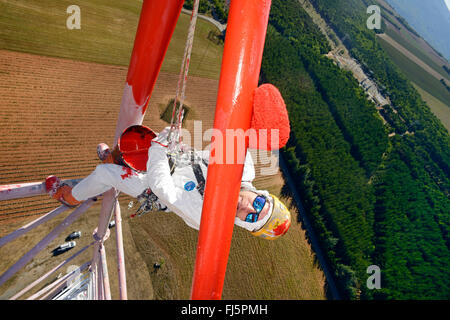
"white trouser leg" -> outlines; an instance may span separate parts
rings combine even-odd
[[[79,201],[83,201],[95,196],[102,194],[112,188],[114,188],[133,197],[136,197],[142,193],[148,187],[145,182],[144,175],[136,172],[126,167],[114,164],[99,164],[96,168],[90,175],[78,183],[72,190],[72,195]]]

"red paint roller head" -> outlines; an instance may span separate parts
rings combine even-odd
[[[270,150],[276,150],[285,146],[289,138],[290,132],[290,126],[289,119],[285,103],[278,89],[271,84],[264,84],[254,90],[253,112],[251,126],[254,129],[258,132],[258,142],[250,139],[248,148]]]

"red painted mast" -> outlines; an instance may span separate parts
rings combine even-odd
[[[131,125],[142,124],[145,113],[164,58],[182,8],[184,0],[144,0],[138,25],[133,49],[116,128],[114,143],[114,148],[123,131]],[[102,261],[103,253],[103,244],[116,200],[116,192],[113,188],[104,194],[96,236],[99,241],[95,242],[93,260],[93,270],[99,274],[102,270],[101,266],[106,266],[106,261]],[[119,235],[118,259],[119,271],[125,269],[123,252],[121,248],[121,235]],[[121,298],[126,298],[125,291],[126,284],[122,272],[119,276],[119,285],[122,289]],[[116,219],[116,228],[120,228],[120,219]],[[98,287],[102,288],[101,279],[98,279]],[[105,292],[106,298],[110,296],[109,292]],[[107,274],[102,276],[107,277]]]
[[[142,123],[147,107],[170,41],[183,6],[184,0],[144,0],[141,13],[129,67],[116,129],[114,145],[123,131],[131,125]]]
[[[271,3],[271,0],[231,0],[223,57],[215,115],[214,128],[221,131],[223,139],[223,145],[215,144],[212,148],[220,148],[223,155],[232,153],[234,159],[238,161],[233,164],[226,164],[223,158],[223,164],[210,162],[206,185],[196,258],[191,295],[192,299],[221,299],[234,224],[236,209],[241,182],[245,152],[236,154],[236,145],[228,142],[225,136],[227,129],[241,129],[245,132],[250,127],[252,112],[253,91],[257,87]]]

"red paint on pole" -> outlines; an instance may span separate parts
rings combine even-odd
[[[144,0],[138,25],[129,67],[116,129],[115,144],[123,131],[128,127],[135,124],[142,124],[143,118],[147,109],[153,89],[157,79],[170,41],[183,6],[184,0]]]
[[[270,9],[271,0],[232,0],[230,8],[223,57],[215,115],[214,128],[220,130],[225,137],[226,129],[241,129],[245,131],[250,128],[252,112],[253,92],[257,87]],[[198,243],[191,295],[191,299],[221,299],[222,292],[234,224],[236,209],[241,182],[245,152],[236,152],[238,147],[225,139],[223,146],[214,146],[223,149],[223,154],[234,153],[235,164],[226,164],[210,163],[208,171]]]

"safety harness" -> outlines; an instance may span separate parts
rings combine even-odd
[[[181,146],[181,128],[184,115],[183,105],[185,98],[185,92],[192,49],[199,5],[199,0],[195,0],[194,3],[189,26],[187,39],[185,47],[183,61],[181,66],[173,108],[170,130],[168,136],[168,158],[171,176],[174,172],[176,167],[184,162],[176,159],[182,160],[190,151],[190,162],[187,158],[188,165],[191,165],[197,181],[196,188],[203,199],[205,180],[201,167],[195,160],[195,151],[191,150],[185,151]],[[155,211],[167,210],[167,206],[162,205],[158,200],[158,197],[148,188],[137,198],[141,205],[137,211],[133,216],[137,215],[139,216],[148,212]],[[202,159],[203,163],[207,166],[207,162]],[[177,109],[178,102],[179,105]]]
[[[159,201],[159,199],[153,192],[150,188],[146,188],[137,198],[140,205],[138,209],[132,217],[136,216],[140,216],[149,212],[158,211],[166,211],[168,208]],[[203,200],[204,195],[204,191],[206,182],[201,166],[195,156],[195,151],[189,151],[190,155],[190,164],[197,182],[196,188]],[[168,155],[168,159],[170,170],[171,176],[175,172],[176,164],[176,160],[172,157]],[[208,166],[208,162],[201,158],[203,165]]]
[[[205,184],[206,182],[200,164],[198,164],[195,160],[194,152],[192,152],[191,155],[191,165],[195,176],[197,181],[197,185],[196,188],[200,194],[203,199],[204,193]],[[202,157],[203,164],[204,163],[207,167],[207,164]]]

